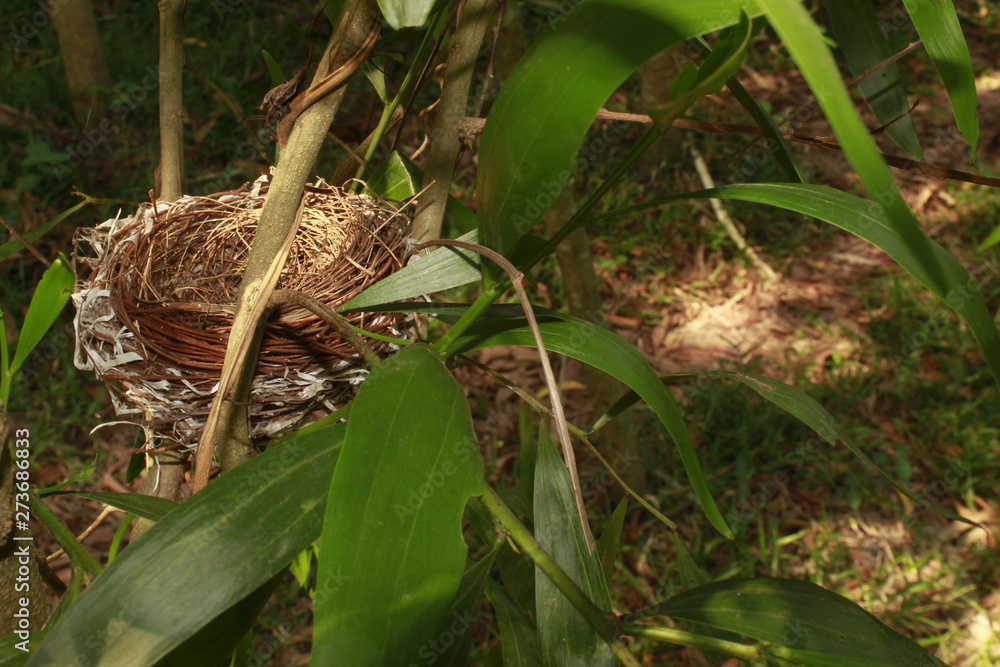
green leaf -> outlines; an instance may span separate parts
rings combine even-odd
[[[966,321],[975,336],[996,380],[1000,383],[1000,335],[980,292],[980,282],[970,276],[956,258],[917,228],[907,232],[909,239],[904,238],[897,225],[893,223],[885,207],[844,192],[824,186],[800,184],[744,184],[726,186],[715,189],[675,195],[602,214],[601,218],[619,216],[626,212],[685,198],[717,198],[762,203],[796,211],[828,222],[869,241],[883,250],[895,261],[953,309]],[[921,238],[916,251],[913,238]]]
[[[68,259],[62,253],[44,273],[32,297],[23,325],[19,334],[17,348],[9,369],[9,375],[13,376],[27,357],[41,341],[52,325],[65,305],[71,294],[75,278]],[[8,394],[4,393],[2,397],[5,401]]]
[[[460,584],[467,552],[462,533],[462,515],[469,497],[484,491],[482,465],[466,398],[440,358],[430,347],[418,344],[403,349],[371,371],[354,400],[342,454],[332,481],[324,524],[318,578],[312,659],[315,664],[374,665],[410,664],[434,654],[440,625]]]
[[[700,98],[719,91],[732,76],[743,61],[750,39],[753,34],[753,25],[748,15],[741,12],[738,25],[726,29],[716,41],[708,57],[701,68],[694,68],[693,64],[686,65],[678,74],[670,90],[669,101],[666,105],[648,108],[649,113],[661,131],[666,131],[678,117]]]
[[[427,660],[433,654],[435,658],[434,664],[443,667],[464,667],[469,664],[469,653],[474,637],[474,625],[478,617],[484,590],[495,559],[496,548],[467,568],[462,578],[461,583],[442,624],[439,628],[440,645],[444,650],[442,656],[434,655],[438,651],[431,651],[428,655]]]
[[[638,393],[665,425],[679,451],[684,468],[692,487],[710,522],[725,537],[732,539],[733,535],[712,498],[691,437],[675,399],[663,385],[652,366],[632,344],[616,334],[600,326],[580,319],[535,307],[544,343],[548,350],[560,353],[593,366],[616,378]],[[455,354],[498,345],[534,346],[534,339],[518,307],[491,307],[486,316],[471,326],[452,348]],[[446,309],[438,303],[420,307],[443,313]]]
[[[919,259],[934,287],[946,291],[944,271],[932,249],[930,241],[923,232],[899,191],[867,128],[859,116],[845,88],[838,69],[828,48],[822,46],[822,34],[804,6],[796,0],[759,0],[773,26],[795,60],[811,89],[817,93],[817,98],[832,126],[850,163],[861,179],[871,199],[878,202],[885,209],[885,219],[914,257]]]
[[[746,109],[762,132],[768,154],[773,156],[790,181],[803,184],[806,180],[797,164],[785,138],[771,116],[746,89],[738,79],[731,77],[726,83],[727,87],[741,105]],[[741,176],[746,176],[743,172],[739,172]],[[751,150],[747,155],[753,155]]]
[[[953,520],[977,525],[971,521],[932,503],[920,496],[911,492],[901,483],[878,466],[855,444],[841,424],[817,402],[802,391],[776,380],[757,375],[745,373],[723,374],[738,380],[755,391],[764,398],[796,417],[815,431],[827,442],[832,445],[839,439],[858,458],[873,471],[877,473],[898,491],[914,501],[941,515]]]
[[[339,307],[338,311],[344,312],[412,298],[479,281],[482,277],[479,266],[479,257],[475,252],[455,247],[441,247],[422,257],[412,257],[408,265],[367,289],[357,296]],[[476,243],[476,231],[461,236],[458,240]]]
[[[589,0],[578,5],[566,21],[532,46],[503,86],[493,106],[482,135],[477,185],[481,243],[507,256],[524,234],[538,221],[567,182],[580,145],[598,110],[629,75],[655,54],[680,41],[739,22],[743,8],[752,15],[758,13],[753,2],[738,0],[714,0],[702,2],[664,2],[657,0]]]
[[[0,667],[23,667],[46,635],[47,631],[30,631],[30,639],[26,641],[15,635],[11,635],[0,638]],[[26,646],[27,650],[21,650],[18,645]]]
[[[45,495],[69,495],[97,501],[110,507],[134,514],[150,521],[159,521],[179,505],[176,502],[163,498],[134,493],[90,492],[71,491],[67,492],[54,492]]]
[[[833,33],[843,53],[852,77],[857,77],[871,68],[889,59],[894,54],[879,25],[879,20],[870,0],[823,0]],[[899,146],[920,161],[923,153],[909,109],[909,104],[900,79],[899,68],[895,62],[881,68],[860,82],[859,87],[878,120],[883,124],[893,123],[885,130]]]
[[[86,661],[90,665],[152,665],[285,568],[292,558],[318,537],[326,501],[325,492],[337,458],[338,444],[346,426],[341,424],[301,437],[292,436],[218,479],[155,524],[108,566],[59,622],[29,661],[29,665],[71,665]]]
[[[97,203],[85,195],[85,199],[72,207],[62,212],[36,228],[21,235],[27,243],[33,243],[46,234],[60,222],[79,210],[91,203]],[[12,239],[0,245],[0,261],[5,259],[24,248],[23,243],[18,239]],[[120,202],[124,204],[128,202]]]
[[[421,26],[426,22],[436,0],[378,0],[378,4],[386,20],[392,28],[397,30],[404,27],[414,27]]]
[[[691,590],[710,583],[709,577],[696,563],[684,545],[677,533],[673,532],[670,537],[676,553],[679,567],[682,585],[684,590]],[[691,629],[694,633],[725,640],[739,642],[739,635],[699,624],[693,622]],[[711,663],[720,663],[724,661],[724,657],[713,651],[705,651],[705,657]]]
[[[280,66],[270,53],[266,50],[262,50],[262,56],[265,62],[270,78],[272,86],[277,86],[287,81],[287,79]]]
[[[100,453],[96,453],[93,460],[85,467],[79,470],[64,481],[58,484],[42,489],[35,489],[39,496],[44,496],[53,493],[71,485],[86,479],[92,475],[97,469],[97,465],[100,459]]]
[[[505,667],[536,667],[542,664],[541,649],[539,643],[537,630],[503,587],[492,580],[488,582],[487,595],[494,608],[500,635],[501,644],[503,651],[503,663]]]
[[[951,101],[957,125],[970,147],[970,156],[975,160],[980,131],[976,115],[977,105],[976,84],[970,55],[952,0],[904,0],[904,4],[928,54],[934,63],[945,85]]]
[[[990,247],[1000,242],[1000,227],[996,227],[989,235],[977,248],[977,252],[983,252]]]
[[[905,486],[883,470],[862,451],[848,434],[846,429],[824,408],[812,398],[798,389],[771,378],[753,374],[718,371],[676,374],[662,377],[665,384],[681,378],[704,376],[736,379],[757,392],[761,396],[794,416],[818,433],[823,440],[832,445],[839,440],[859,459],[901,493],[913,501],[945,517],[972,525],[978,525],[972,521],[932,503],[908,490]],[[638,395],[630,391],[621,398],[597,421],[602,424],[615,415],[619,414],[638,400]]]
[[[384,72],[367,61],[362,63],[360,68],[362,72],[372,85],[383,104],[388,104],[390,100],[388,93]]]
[[[259,588],[214,619],[166,656],[161,663],[164,667],[217,667],[233,653],[246,635],[252,630],[255,622],[269,599],[283,579],[285,574],[282,570]]]
[[[614,565],[619,553],[624,520],[627,512],[628,497],[622,499],[606,523],[597,544],[597,552],[601,563],[605,581],[610,585],[614,570]]]
[[[611,609],[610,598],[601,563],[596,553],[589,550],[578,513],[568,470],[553,445],[547,431],[543,429],[539,441],[535,475],[534,518],[534,534],[540,545],[597,606],[608,613]],[[590,624],[541,570],[536,568],[536,621],[544,665],[556,666],[608,665],[613,667],[619,664],[611,649]]]
[[[681,594],[644,612],[641,617],[663,616],[722,629],[771,644],[767,649],[775,658],[797,664],[845,667],[852,665],[879,665],[905,667],[944,664],[914,642],[894,631],[863,609],[845,598],[810,582],[785,579],[745,579],[716,582]]]
[[[482,277],[479,254],[455,247],[440,247],[423,256],[412,258],[407,266],[372,286],[338,308],[342,312],[421,296],[479,281]],[[423,176],[422,171],[396,150],[375,171],[368,182],[368,187],[384,198],[400,201],[407,200],[416,194]],[[474,230],[461,235],[458,240],[477,243],[476,217],[466,206],[450,195],[445,212],[445,221],[460,230]]]
[[[535,609],[535,568],[532,562],[522,553],[515,550],[508,542],[500,551],[497,557],[497,563],[504,589],[518,608],[524,611]]]
[[[828,222],[870,241],[886,252],[895,261],[953,309],[967,322],[979,344],[996,380],[1000,383],[1000,335],[980,292],[980,283],[971,277],[955,257],[917,228],[910,236],[920,236],[921,252],[914,251],[914,243],[903,238],[883,207],[850,194],[822,186],[786,184],[747,184],[728,186],[697,195],[764,203],[803,213]]]
[[[393,151],[378,167],[367,182],[368,188],[384,198],[399,201],[405,201],[417,194],[423,179],[423,171],[398,151]],[[466,206],[453,196],[449,195],[444,216],[445,222],[464,233],[474,230],[477,223],[475,214]]]

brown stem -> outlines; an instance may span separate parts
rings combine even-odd
[[[493,261],[507,274],[515,291],[519,298],[539,353],[543,373],[551,399],[553,416],[556,423],[557,434],[574,491],[578,511],[587,544],[591,553],[595,550],[594,539],[587,519],[580,481],[559,390],[541,334],[530,302],[522,284],[523,274],[519,271],[504,257],[495,251],[480,245],[457,240],[439,239],[426,242],[413,247],[414,252],[428,246],[450,246],[459,247],[476,252]]]
[[[459,134],[451,130],[464,118],[476,59],[491,16],[497,11],[498,3],[494,0],[464,0],[459,10],[457,29],[448,46],[448,59],[433,132],[431,148],[421,188],[424,194],[420,197],[412,229],[412,238],[422,241],[440,237],[444,213],[461,144]]]
[[[224,472],[249,457],[252,451],[247,431],[248,415],[246,406],[262,332],[261,323],[298,226],[304,201],[303,194],[319,152],[343,96],[344,88],[340,87],[302,111],[294,123],[287,144],[282,150],[262,211],[257,233],[254,238],[242,280],[219,387],[199,443],[196,459],[193,492],[201,490],[208,483],[213,455],[218,444],[220,461]],[[378,16],[378,10],[374,0],[363,0],[345,5],[348,9],[334,32],[317,69],[314,82],[321,82],[342,63],[368,43]]]

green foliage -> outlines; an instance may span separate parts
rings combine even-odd
[[[248,631],[292,562],[315,545],[319,563],[313,587],[309,567],[296,566],[296,576],[314,598],[312,664],[468,664],[482,598],[491,602],[505,665],[638,665],[620,635],[651,638],[751,660],[789,661],[806,665],[944,664],[854,603],[813,583],[783,579],[733,579],[713,582],[686,549],[679,531],[689,522],[664,519],[685,591],[630,617],[617,618],[611,581],[622,547],[628,500],[617,505],[596,546],[581,520],[574,481],[544,428],[536,445],[531,420],[524,418],[517,488],[487,485],[467,397],[448,368],[460,354],[498,346],[536,346],[581,361],[625,384],[629,390],[588,433],[641,399],[670,434],[694,497],[719,538],[731,544],[745,533],[744,517],[727,520],[717,502],[722,486],[709,469],[669,384],[697,373],[662,377],[634,344],[596,323],[526,304],[493,305],[519,274],[505,275],[490,250],[526,271],[554,244],[532,237],[532,229],[570,179],[574,160],[599,108],[641,64],[664,48],[719,31],[701,65],[687,63],[673,81],[668,104],[648,111],[655,123],[556,237],[591,220],[617,221],[632,211],[696,198],[738,201],[793,210],[846,230],[878,246],[968,323],[995,377],[1000,379],[1000,334],[979,288],[959,260],[920,229],[853,105],[821,31],[802,5],[792,0],[687,2],[586,0],[535,43],[503,86],[487,119],[478,156],[476,214],[452,197],[444,215],[462,241],[483,241],[488,260],[469,248],[436,248],[339,309],[431,313],[451,327],[435,347],[411,343],[373,368],[340,423],[287,437],[182,504],[130,494],[69,492],[156,522],[104,568],[44,507],[35,506],[52,532],[93,580],[78,600],[72,595],[27,664],[213,665],[248,651]],[[792,183],[730,185],[693,193],[656,192],[650,200],[594,217],[591,211],[602,195],[676,119],[726,85],[749,111]],[[770,23],[810,84],[870,199],[806,183],[772,118],[735,78],[764,22]],[[700,373],[732,379],[794,416],[829,444],[840,442],[904,496],[950,518],[961,520],[884,472],[892,464],[905,483],[913,468],[906,452],[876,460],[821,403],[800,390],[752,372]],[[977,142],[975,80],[951,2],[907,2],[907,8],[947,86],[958,126],[973,148]],[[375,64],[365,70],[386,108],[376,136],[381,139],[394,106],[410,95],[430,43],[446,34],[447,3],[380,0],[383,16],[394,29],[430,25],[397,93]],[[9,397],[11,378],[63,309],[74,278],[62,256],[38,283],[12,361],[3,335],[1,399]],[[889,55],[867,2],[828,0],[839,41],[853,70],[869,68]],[[374,169],[367,187],[384,197],[402,200],[417,196],[424,175],[395,150]],[[862,88],[883,123],[907,108],[894,65],[879,85]],[[477,281],[484,289],[473,305],[395,303]],[[908,119],[889,130],[908,151],[919,153],[920,142]],[[272,82],[285,79],[278,58],[262,51]],[[8,642],[0,646],[0,664],[18,664]],[[324,5],[334,26],[345,3]],[[845,19],[844,7],[865,7],[861,18]],[[760,530],[762,551],[780,537]],[[35,231],[39,235],[63,218],[55,218]],[[17,247],[0,245],[0,259]],[[232,114],[240,109],[223,94]],[[48,159],[37,147],[32,159]]]

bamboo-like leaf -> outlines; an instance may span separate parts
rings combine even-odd
[[[521,238],[538,221],[567,182],[574,159],[595,115],[611,94],[639,66],[661,50],[690,37],[737,23],[744,8],[752,16],[758,13],[754,2],[707,0],[699,2],[664,2],[656,0],[589,0],[577,6],[567,20],[532,46],[503,86],[493,106],[482,135],[477,183],[481,243],[507,256]]]
[[[423,171],[398,151],[393,151],[377,168],[367,182],[368,188],[384,198],[400,201],[405,201],[416,195],[423,180]],[[466,206],[453,196],[449,195],[446,205],[444,220],[456,230],[466,233],[475,229],[477,223],[475,214]]]
[[[546,349],[571,357],[595,367],[616,378],[637,392],[663,422],[677,447],[689,481],[710,522],[723,535],[731,539],[733,534],[718,509],[709,489],[689,432],[674,397],[663,386],[651,365],[633,345],[618,335],[596,324],[540,308],[535,308]],[[459,353],[500,345],[534,346],[533,337],[518,307],[503,306],[491,308],[486,317],[475,324],[456,342],[453,351]],[[450,312],[444,304],[419,305],[416,310],[441,314]],[[450,313],[459,314],[461,309],[451,309]]]
[[[859,606],[843,597],[810,582],[785,579],[745,579],[717,582],[682,593],[642,613],[641,617],[664,616],[721,629],[770,644],[767,649],[776,659],[793,664],[845,667],[853,665],[908,667],[915,665],[944,666],[942,662],[915,643],[887,626]]]
[[[442,247],[434,250],[424,257],[415,258],[405,267],[372,286],[337,309],[341,311],[359,310],[382,304],[421,296],[479,281],[482,277],[479,266],[479,256],[471,251],[454,247]],[[473,231],[461,236],[458,240],[476,243],[477,232]]]
[[[748,14],[741,13],[739,23],[725,30],[716,41],[708,57],[700,69],[690,64],[680,71],[671,86],[668,103],[662,106],[648,108],[649,113],[662,131],[666,131],[675,120],[701,97],[718,92],[732,76],[743,61],[752,33],[753,26]]]
[[[608,518],[597,544],[597,552],[601,563],[605,581],[610,585],[614,569],[614,564],[617,559],[620,549],[622,532],[628,504],[628,498],[624,497],[619,503],[612,515]]]
[[[488,597],[494,608],[500,633],[504,667],[536,667],[543,664],[537,630],[515,603],[507,591],[493,580],[488,585]]]
[[[1000,383],[1000,333],[980,293],[980,285],[950,253],[923,233],[919,228],[912,230],[911,237],[921,237],[922,252],[914,252],[914,244],[903,238],[883,207],[850,194],[827,187],[789,184],[747,184],[728,186],[696,195],[765,203],[796,211],[824,220],[870,241],[886,252],[895,261],[953,309],[966,321],[975,336],[996,380]]]
[[[728,378],[737,380],[755,391],[764,398],[793,415],[818,433],[823,440],[832,445],[839,440],[859,459],[901,493],[917,503],[945,517],[973,525],[977,524],[957,514],[939,506],[912,492],[901,483],[876,465],[850,437],[846,429],[820,404],[800,390],[774,379],[747,373],[716,371],[676,374],[662,377],[664,383],[674,382],[680,379],[699,376]],[[640,399],[633,390],[621,397],[596,423],[593,431]]]
[[[952,104],[957,126],[970,146],[970,156],[975,160],[980,131],[976,111],[978,106],[975,77],[968,47],[962,32],[952,0],[904,0],[904,5],[928,53],[935,65],[944,83]]]
[[[675,195],[610,212],[600,217],[619,216],[629,211],[686,198],[717,198],[762,203],[796,211],[828,222],[869,241],[883,250],[895,261],[953,309],[967,322],[978,342],[996,381],[1000,384],[1000,335],[980,292],[980,282],[969,274],[956,258],[917,228],[909,230],[905,238],[884,207],[856,196],[824,186],[797,184],[744,184],[726,186],[715,189]],[[917,245],[912,242],[915,238],[921,239]]]
[[[262,56],[265,62],[266,67],[268,71],[272,86],[277,86],[285,82],[287,79],[280,66],[270,53],[266,50],[262,50]]]
[[[543,429],[540,436],[535,476],[534,523],[535,537],[542,546],[598,607],[609,612],[611,608],[609,592],[598,555],[589,549],[577,511],[574,493],[567,469],[552,443],[547,431]],[[553,667],[563,665],[568,667],[606,665],[613,667],[619,664],[611,649],[590,624],[541,570],[536,568],[536,621],[544,664]]]
[[[880,27],[878,18],[870,0],[823,0],[833,33],[843,53],[851,76],[856,77],[888,59],[894,54]],[[886,130],[896,143],[918,160],[922,159],[922,150],[912,118],[909,114],[909,104],[900,79],[899,68],[895,62],[881,68],[860,82],[859,87],[878,120],[884,124],[891,123]]]
[[[34,666],[86,664],[94,666],[151,666],[270,579],[319,535],[329,482],[345,426],[340,424],[302,437],[291,437],[228,473],[161,519],[110,564],[52,629],[28,664]]]
[[[484,491],[482,465],[465,396],[437,353],[425,345],[412,345],[389,358],[370,373],[353,403],[343,449],[330,487],[318,572],[312,661],[316,664],[373,665],[406,665],[435,657],[442,638],[438,631],[459,586],[468,552],[462,534],[461,520],[468,498]]]
[[[922,232],[912,212],[901,195],[867,128],[861,120],[847,92],[831,53],[823,44],[823,36],[804,6],[796,0],[759,0],[759,4],[766,12],[768,18],[796,62],[809,85],[817,94],[817,98],[836,134],[850,163],[861,179],[871,199],[878,202],[885,210],[885,220],[924,269],[933,288],[946,292],[945,268],[939,265],[929,239]]]
[[[7,636],[0,638],[0,667],[24,667],[31,655],[37,648],[46,635],[47,631],[31,631],[29,640],[25,640],[15,635]],[[25,648],[23,650],[19,645]]]
[[[230,657],[243,639],[253,628],[255,622],[269,599],[283,579],[284,575],[282,571],[206,625],[170,653],[162,661],[163,667],[217,667]]]
[[[75,279],[69,259],[61,253],[58,257],[44,273],[33,295],[18,337],[18,343],[9,371],[12,376],[49,330],[70,297]]]
[[[434,664],[443,667],[466,667],[469,663],[469,654],[475,634],[473,627],[479,615],[479,610],[485,587],[495,559],[496,548],[471,565],[464,573],[459,588],[442,624],[439,628],[440,645],[445,649],[443,655],[434,655],[435,659]],[[427,654],[428,661],[433,652]]]
[[[176,502],[163,498],[134,493],[87,492],[74,491],[67,492],[55,492],[46,495],[69,495],[97,501],[115,509],[121,510],[152,521],[158,521],[178,506]]]

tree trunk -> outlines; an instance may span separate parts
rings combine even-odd
[[[49,13],[58,38],[60,53],[65,69],[67,83],[72,99],[75,116],[80,121],[91,122],[95,119],[94,110],[103,106],[105,96],[94,87],[110,87],[111,81],[100,40],[93,8],[89,0],[50,0]]]

